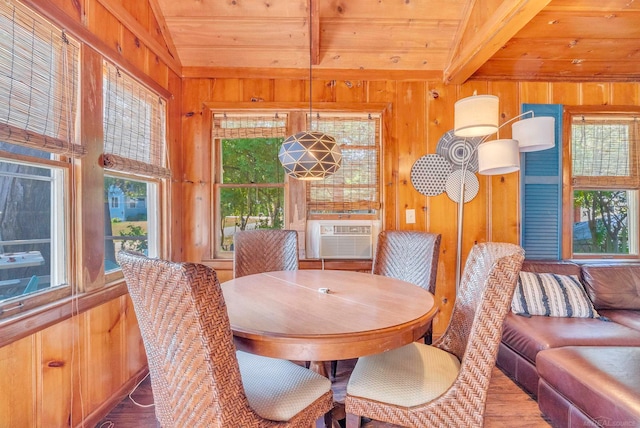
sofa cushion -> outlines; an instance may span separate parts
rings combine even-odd
[[[640,419],[640,347],[565,347],[540,352],[537,357],[536,365],[541,379],[567,399],[571,403],[602,426],[609,426],[612,422],[619,426],[635,426]],[[540,393],[539,397],[541,410],[544,406],[545,394]]]
[[[580,275],[581,271],[580,265],[572,262],[552,260],[531,260],[525,259],[522,266],[522,271],[545,273],[554,273],[564,275]]]
[[[640,310],[640,264],[586,264],[582,266],[582,280],[588,294],[596,309],[625,309]]]
[[[640,331],[617,323],[599,319],[585,318],[574,318],[534,316],[526,317],[509,313],[505,319],[503,326],[503,333],[502,342],[534,364],[538,352],[545,349],[574,345],[579,346],[640,346]]]
[[[517,314],[557,317],[598,318],[599,316],[585,292],[576,275],[562,275],[551,273],[538,273],[521,271],[515,291],[512,303],[512,311]]]
[[[609,319],[612,321],[640,331],[640,311],[634,310],[605,310],[600,311],[600,315]]]

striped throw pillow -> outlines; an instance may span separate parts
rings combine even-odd
[[[600,318],[579,281],[578,277],[574,275],[561,275],[550,273],[537,273],[521,271],[512,303],[512,312],[522,315],[536,315],[552,317]]]

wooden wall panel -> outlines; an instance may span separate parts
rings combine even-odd
[[[519,242],[519,183],[520,174],[516,173],[487,177],[488,184],[487,205],[489,209],[488,218],[488,229],[487,240],[491,241],[515,243]],[[490,85],[492,93],[500,98],[500,116],[507,120],[516,116],[521,113],[521,104],[518,96],[516,83],[508,82],[495,82]],[[511,126],[508,125],[501,129],[499,134],[500,138],[511,138]]]
[[[640,105],[640,96],[637,83],[628,83],[610,83],[611,93],[609,97],[611,105]]]
[[[426,226],[425,210],[426,204],[426,197],[417,192],[411,182],[410,171],[416,160],[427,153],[427,140],[426,119],[427,115],[426,82],[400,82],[397,87],[397,94],[395,110],[398,124],[396,129],[398,145],[397,151],[398,185],[398,222],[395,228],[405,230],[425,230]],[[406,209],[413,209],[416,213],[416,224],[406,224]]]
[[[66,426],[72,420],[72,426],[81,423],[83,414],[83,402],[82,397],[87,395],[87,385],[91,382],[87,377],[86,338],[81,335],[85,327],[85,316],[78,316],[55,325],[43,331],[39,336],[41,343],[40,358],[42,370],[42,385],[37,394],[41,409],[41,426],[58,427]],[[57,397],[55,401],[44,397]]]
[[[296,102],[307,99],[308,100],[309,85],[306,81],[287,79],[279,79],[274,81],[274,97],[273,101],[280,102]]]
[[[126,307],[121,297],[111,301],[89,312],[87,316],[87,327],[84,331],[87,343],[87,355],[89,366],[86,375],[90,377],[90,385],[100,385],[100,388],[89,387],[85,397],[87,408],[97,408],[125,383],[125,373],[123,357],[126,353],[125,348],[126,341],[124,336],[125,330],[124,315]]]
[[[132,65],[141,70],[146,70],[148,49],[140,43],[140,40],[136,37],[134,33],[123,26],[120,25],[119,45],[126,56],[132,64]]]
[[[167,128],[167,155],[172,176],[168,183],[163,196],[165,201],[173,201],[180,200],[183,194],[184,176],[183,154],[182,139],[182,79],[178,76],[171,72],[167,72],[169,90],[174,96],[168,101]],[[163,253],[168,255],[171,260],[183,260],[182,231],[183,221],[182,216],[184,205],[164,202],[162,207],[163,219],[162,232],[164,249]]]
[[[364,82],[360,80],[340,80],[336,82],[336,102],[362,103],[366,102],[367,97],[366,90],[366,86]]]
[[[557,83],[549,86],[552,88],[549,91],[543,92],[539,96],[535,96],[536,92],[532,90],[527,98],[523,97],[523,103],[548,103],[568,105],[574,105],[581,104],[582,100],[581,95],[581,88],[580,84],[572,83]]]
[[[185,179],[183,186],[184,191],[183,208],[183,242],[185,261],[199,261],[210,256],[210,233],[211,176],[212,158],[210,137],[204,128],[202,103],[211,97],[213,80],[205,79],[186,80],[183,84],[182,106],[183,116],[182,122],[183,138],[187,136],[189,143],[183,146],[182,153],[182,161]]]
[[[33,427],[37,426],[36,422],[39,416],[37,412],[37,400],[36,387],[40,371],[34,370],[36,358],[36,336],[34,335],[17,341],[0,349],[0,427],[4,428],[19,427]]]
[[[595,105],[604,105],[608,104],[609,100],[609,83],[597,82],[595,83],[585,83],[581,84],[582,90],[582,99],[584,104]],[[588,99],[588,102],[583,101]]]
[[[89,30],[103,41],[110,47],[120,53],[124,52],[121,45],[120,47],[120,29],[121,27],[117,19],[111,14],[100,4],[98,0],[86,0],[86,6],[87,12],[86,25]]]
[[[254,102],[266,102],[273,101],[274,96],[273,93],[274,89],[273,81],[264,79],[265,80],[258,80],[248,79],[242,81],[243,101]]]
[[[455,298],[455,288],[449,285],[455,283],[455,270],[457,239],[457,204],[450,199],[445,192],[443,194],[427,198],[427,231],[441,234],[441,241],[437,275],[435,300],[439,307],[439,312],[433,323],[434,331],[439,332],[445,329]],[[452,111],[454,103],[458,98],[457,87],[446,85],[439,82],[429,82],[428,91],[428,123],[427,127],[428,139],[428,153],[436,153],[437,145],[441,137],[455,126]]]
[[[382,224],[384,229],[395,229],[398,222],[397,196],[398,194],[398,170],[397,161],[398,157],[397,152],[398,145],[397,132],[397,124],[395,112],[391,109],[387,109],[382,125],[383,145],[382,149],[381,170],[381,185],[383,201],[382,206]],[[395,99],[397,95],[397,82],[393,81],[370,81],[366,86],[367,102],[382,102],[387,103],[391,106],[395,104]]]
[[[211,99],[216,100],[222,100],[232,102],[238,102],[243,101],[242,83],[242,79],[215,79],[212,83],[213,87],[212,88]],[[192,90],[185,90],[183,92],[183,97],[189,95],[193,97]],[[197,101],[199,97],[195,97],[196,101]],[[184,81],[188,83],[188,80]],[[200,97],[202,97],[201,93]]]
[[[146,370],[146,360],[136,320],[128,297],[120,296],[107,303],[60,322],[22,339],[0,348],[0,427],[34,427],[93,426],[122,396]],[[79,254],[79,263],[70,279],[81,288],[89,290],[103,286],[104,232],[101,220],[103,213],[103,170],[99,165],[99,156],[102,152],[102,86],[102,54],[121,59],[123,64],[137,64],[130,70],[150,85],[155,81],[170,92],[167,137],[172,168],[176,174],[163,200],[179,200],[182,182],[182,80],[154,55],[147,54],[148,48],[96,0],[42,0],[49,10],[52,3],[76,22],[82,24],[108,46],[94,45],[106,51],[101,53],[85,46],[82,51],[82,104],[81,139],[89,151],[74,171],[80,184],[73,192],[78,201],[78,209],[74,218],[75,230],[73,251]],[[181,205],[167,202],[169,209],[163,211],[165,253],[176,259],[182,258]],[[144,21],[143,26],[153,22],[147,1],[126,2],[130,13]],[[145,40],[158,40],[157,34],[150,34]],[[210,93],[202,93],[202,97],[209,98]]]
[[[520,84],[520,98],[522,103],[548,103],[549,97],[551,84],[542,82],[526,82]]]

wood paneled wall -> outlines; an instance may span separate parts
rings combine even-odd
[[[442,332],[447,324],[455,297],[457,229],[457,205],[445,194],[427,198],[414,189],[410,180],[410,171],[414,162],[424,154],[435,153],[438,141],[443,134],[453,128],[454,101],[474,93],[500,96],[501,120],[505,121],[518,115],[522,103],[549,103],[571,105],[637,105],[640,98],[640,85],[632,83],[548,83],[471,81],[463,85],[449,86],[437,81],[381,81],[315,80],[313,84],[313,102],[349,103],[353,102],[390,103],[390,113],[384,122],[386,139],[383,143],[383,220],[385,229],[421,230],[443,234],[437,280],[436,299],[441,309],[435,323],[435,333]],[[188,78],[183,80],[183,132],[186,185],[183,202],[185,219],[183,241],[185,260],[204,261],[215,266],[221,279],[230,278],[230,265],[207,260],[210,251],[211,187],[211,150],[209,138],[203,126],[203,102],[287,101],[292,102],[308,101],[308,81],[277,79],[234,79]],[[470,249],[476,242],[497,241],[519,243],[519,173],[498,176],[479,176],[480,190],[476,198],[464,205],[464,215],[462,255],[463,264]],[[416,224],[405,224],[405,209],[416,209]],[[510,138],[510,126],[499,131],[502,138]]]
[[[145,80],[145,84],[171,95],[168,100],[168,147],[174,178],[163,188],[163,224],[162,255],[177,260],[181,258],[181,205],[167,202],[181,199],[181,78],[174,70],[175,64],[168,65],[160,58],[164,56],[159,47],[163,41],[149,4],[145,1],[109,1],[107,10],[102,0],[23,0],[44,15],[59,23],[72,35],[87,43],[82,54],[83,86],[83,119],[81,123],[82,143],[90,146],[88,152],[73,174],[78,183],[74,192],[78,207],[73,228],[73,253],[78,255],[78,264],[70,281],[81,290],[97,290],[105,286],[106,278],[103,271],[104,229],[101,225],[104,213],[103,168],[99,166],[99,157],[102,152],[102,58],[103,54],[131,74]],[[145,374],[147,362],[136,318],[128,295],[121,295],[83,312],[77,309],[87,306],[81,302],[69,301],[68,305],[47,315],[54,318],[59,311],[61,321],[0,348],[0,427],[69,427],[94,426],[135,384],[137,379]]]

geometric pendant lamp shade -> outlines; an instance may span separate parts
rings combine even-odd
[[[320,180],[334,173],[340,168],[342,157],[340,149],[334,138],[322,132],[316,131],[304,131],[288,137],[281,146],[279,152],[278,157],[286,173],[292,177],[301,180]]]

